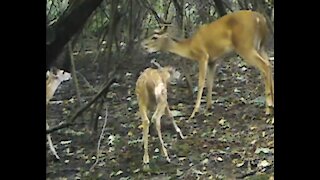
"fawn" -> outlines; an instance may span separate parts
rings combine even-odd
[[[143,131],[143,138],[144,150],[143,163],[147,168],[149,163],[148,146],[148,142],[149,126],[150,122],[148,117],[148,112],[155,110],[155,111],[151,119],[151,123],[156,122],[156,128],[161,145],[161,149],[168,162],[171,162],[169,157],[162,138],[161,131],[161,123],[160,125],[161,118],[164,114],[168,115],[172,122],[175,129],[183,140],[185,138],[182,133],[180,129],[177,125],[169,108],[167,100],[167,87],[168,83],[173,83],[179,78],[180,74],[173,67],[169,66],[163,68],[158,64],[158,69],[154,69],[150,68],[145,69],[136,82],[136,86],[135,93],[136,93],[139,107],[139,112],[142,119]]]

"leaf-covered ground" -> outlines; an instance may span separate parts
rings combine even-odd
[[[132,63],[130,59],[121,70],[122,77],[120,82],[113,85],[108,94],[104,105],[108,107],[107,125],[100,147],[100,155],[98,164],[90,172],[90,169],[95,162],[99,137],[105,117],[105,109],[101,108],[97,134],[91,133],[89,124],[93,117],[87,112],[77,119],[77,125],[52,133],[53,142],[61,159],[57,161],[47,147],[47,179],[119,179],[123,180],[134,179],[250,179],[273,179],[274,163],[274,135],[273,116],[265,116],[265,109],[264,86],[259,72],[254,68],[246,66],[238,57],[233,57],[220,65],[217,71],[213,96],[213,109],[209,112],[205,112],[206,105],[204,101],[207,90],[204,90],[200,112],[193,120],[187,120],[193,109],[196,97],[195,91],[191,97],[188,93],[186,83],[183,79],[176,85],[171,86],[169,97],[170,107],[174,114],[177,124],[187,138],[182,140],[175,131],[170,121],[164,116],[162,120],[162,133],[171,161],[167,163],[161,153],[159,140],[155,131],[154,125],[151,125],[149,141],[150,171],[144,172],[142,166],[143,151],[141,121],[137,114],[138,107],[134,92],[135,82],[140,71],[145,67],[146,61],[142,62],[137,59]],[[66,121],[67,117],[75,111],[75,93],[73,81],[62,82],[49,106],[47,116],[50,128]],[[82,103],[90,99],[96,92],[87,83],[95,87],[103,81],[95,72],[94,68],[87,65],[78,65],[79,73],[86,77],[88,82],[84,81],[82,76],[78,76],[80,84]],[[176,65],[178,60],[174,60],[173,55],[162,54],[157,61],[164,65]],[[193,66],[192,73],[193,85],[195,86],[197,82],[196,66]],[[192,65],[191,61],[187,63]]]

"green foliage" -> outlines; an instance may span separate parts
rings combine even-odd
[[[47,14],[49,20],[52,20],[57,19],[64,13],[67,8],[69,4],[69,0],[58,0],[60,1],[52,0],[47,0],[46,14]]]
[[[106,12],[103,12],[102,8],[96,11],[96,12],[93,16],[85,30],[87,32],[90,34],[96,34],[101,32],[106,26],[109,22],[109,18],[106,16]]]

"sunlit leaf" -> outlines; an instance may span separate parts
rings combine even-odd
[[[181,111],[175,110],[171,110],[172,115],[173,117],[182,116],[182,115]]]
[[[221,162],[224,160],[220,157],[217,157],[216,159]]]
[[[262,152],[266,154],[270,153],[271,151],[271,149],[267,148],[257,148],[255,152],[256,154],[260,154],[258,153]]]
[[[245,163],[244,161],[241,161],[237,163],[236,166],[237,168],[238,166],[238,168],[243,166]]]
[[[60,144],[63,145],[69,144],[73,141],[70,140],[68,141],[61,141]]]
[[[182,161],[188,158],[185,157],[179,157],[178,160],[180,161]]]
[[[218,124],[219,122],[219,125],[223,126],[225,124],[226,120],[222,118],[223,119],[219,120]]]
[[[204,114],[206,117],[214,115],[213,114],[213,112],[207,112],[207,110]]]
[[[123,173],[123,171],[119,170],[116,174],[115,172],[115,176],[117,176]]]
[[[181,176],[183,173],[183,171],[179,170],[178,168],[176,171],[176,176]]]
[[[250,129],[251,131],[257,129],[257,127],[255,126],[254,126],[250,127]]]
[[[235,88],[234,91],[234,93],[240,93],[241,91],[239,89]]]
[[[206,159],[205,159],[202,161],[201,162],[202,165],[204,165],[208,164],[209,160],[207,157]]]
[[[132,172],[135,173],[136,173],[140,171],[140,168],[136,169]]]
[[[205,172],[201,172],[201,171],[196,169],[192,169],[193,173],[200,175],[203,175],[207,173]]]
[[[270,163],[266,160],[262,160],[264,161],[260,161],[257,166],[260,167],[266,167],[270,165]]]
[[[257,142],[256,138],[255,140],[253,140],[249,143],[252,145],[253,145]]]

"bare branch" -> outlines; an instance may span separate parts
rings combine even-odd
[[[107,92],[108,92],[109,87],[115,82],[119,80],[118,79],[117,77],[114,77],[110,79],[98,94],[96,94],[94,98],[89,102],[85,105],[79,109],[77,111],[70,119],[69,122],[61,124],[61,125],[54,127],[46,131],[47,134],[58,130],[64,128],[74,125],[74,123],[75,119],[79,116],[87,109],[99,98]]]
[[[100,148],[101,141],[104,137],[105,125],[106,127],[108,112],[108,107],[106,107],[105,119],[101,133],[99,139],[97,149],[96,161],[95,162],[90,169],[91,172],[93,169],[97,164],[99,162]]]
[[[81,99],[79,86],[78,79],[76,73],[74,60],[72,46],[71,42],[69,42],[68,45],[69,54],[71,63],[71,72],[73,79],[73,80],[75,87],[77,99],[77,102],[80,107],[81,103]]]
[[[162,69],[163,68],[159,63],[154,60],[156,59],[152,59],[151,62],[153,64],[156,66],[157,66],[158,69]]]
[[[153,9],[148,1],[149,0],[139,0],[141,1],[137,1],[139,2],[153,14],[155,18],[158,23],[158,24],[162,24],[166,22],[160,17],[159,16],[155,10]]]

